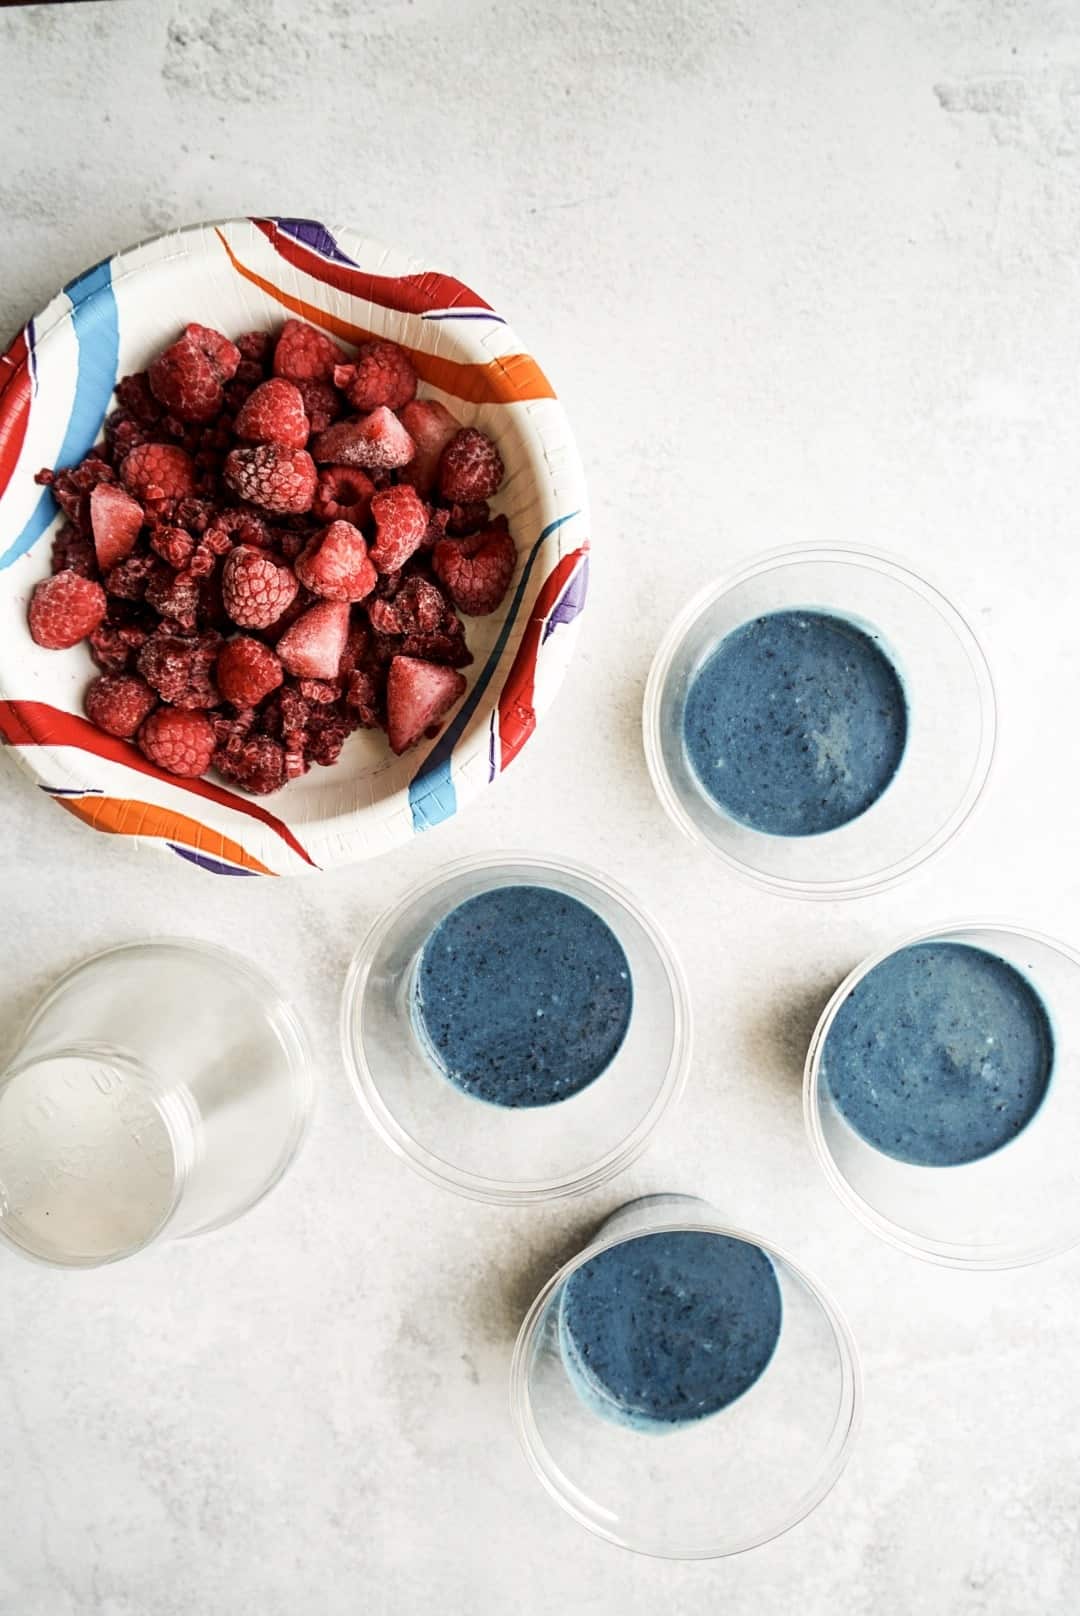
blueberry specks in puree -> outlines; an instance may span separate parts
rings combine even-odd
[[[549,1105],[577,1094],[606,1071],[622,1045],[630,1023],[633,995],[630,966],[620,942],[605,921],[583,902],[545,886],[517,885],[492,888],[462,903],[441,921],[424,944],[417,973],[414,1012],[423,1043],[443,1074],[463,1092],[497,1105],[518,1108]]]
[[[832,830],[861,815],[880,797],[898,770],[907,740],[908,708],[898,672],[872,635],[843,618],[821,612],[783,610],[745,622],[724,637],[692,677],[683,715],[683,739],[689,764],[707,796],[733,818],[755,830],[774,835],[805,836]]]

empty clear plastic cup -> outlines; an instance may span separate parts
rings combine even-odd
[[[1006,924],[974,921],[928,931],[891,945],[860,964],[838,987],[817,1024],[805,1063],[804,1114],[812,1149],[829,1182],[844,1204],[877,1234],[912,1255],[957,1268],[988,1269],[1027,1265],[1080,1244],[1080,954],[1061,943]],[[1040,1104],[1014,1137],[980,1157],[953,1165],[922,1165],[884,1152],[854,1128],[830,1093],[826,1057],[829,1038],[843,1007],[871,971],[903,950],[937,944],[962,944],[1004,962],[1033,988],[1049,1019],[1052,1050],[1049,1081]],[[864,1037],[875,1039],[879,1030],[860,1012]],[[984,1036],[990,1052],[997,1029],[988,1023]],[[986,1083],[998,1083],[992,1060],[986,1067]]]
[[[861,1413],[861,1385],[855,1341],[835,1305],[790,1258],[751,1234],[724,1226],[707,1202],[684,1195],[659,1195],[631,1202],[606,1222],[591,1243],[551,1279],[534,1302],[519,1332],[511,1370],[511,1412],[528,1461],[545,1488],[581,1525],[621,1547],[670,1559],[705,1559],[730,1555],[764,1544],[798,1523],[821,1502],[838,1478],[851,1452]],[[765,1366],[733,1400],[702,1417],[682,1418],[661,1428],[611,1417],[589,1386],[598,1380],[585,1361],[597,1364],[596,1334],[578,1350],[582,1327],[572,1315],[575,1278],[596,1258],[618,1251],[626,1257],[623,1290],[649,1262],[649,1240],[655,1235],[719,1236],[718,1249],[755,1268],[767,1281],[778,1334]],[[686,1367],[695,1352],[738,1355],[746,1338],[744,1310],[711,1319],[711,1334],[688,1344],[687,1290],[678,1286],[681,1311],[657,1355]],[[647,1341],[631,1341],[627,1357],[647,1378],[654,1362]]]
[[[659,929],[628,894],[600,874],[557,860],[518,853],[462,861],[412,892],[376,923],[356,954],[344,989],[341,1029],[344,1056],[362,1106],[383,1140],[427,1179],[477,1200],[509,1205],[535,1202],[586,1192],[634,1161],[683,1085],[690,1058],[691,1030],[688,995],[676,955]],[[576,899],[604,923],[623,950],[631,978],[633,1003],[626,1035],[607,1068],[579,1091],[552,1104],[495,1105],[455,1085],[439,1066],[417,1016],[417,983],[423,949],[437,926],[467,901],[500,888],[542,888]]]
[[[279,1179],[301,1143],[314,1092],[306,1038],[296,1014],[267,978],[240,957],[217,947],[177,940],[126,945],[92,957],[62,976],[34,1011],[16,1052],[0,1079],[0,1235],[22,1254],[61,1266],[90,1267],[130,1256],[158,1240],[202,1233],[226,1224],[254,1205]]]
[[[971,813],[985,786],[995,748],[996,708],[991,676],[981,648],[964,618],[936,589],[903,564],[885,556],[839,547],[805,547],[763,556],[699,593],[681,612],[663,640],[648,678],[643,715],[645,752],[653,784],[668,815],[689,838],[706,846],[736,873],[773,892],[800,898],[853,898],[893,885],[946,845]],[[707,793],[689,759],[684,739],[684,717],[691,684],[710,656],[732,631],[776,612],[819,613],[842,620],[871,638],[899,676],[906,702],[906,741],[894,774],[870,805],[845,822],[815,834],[769,834],[731,816]],[[828,733],[817,737],[824,756],[835,755]]]

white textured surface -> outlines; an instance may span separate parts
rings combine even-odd
[[[241,1226],[108,1272],[68,1277],[4,1259],[0,1394],[5,1483],[0,1523],[0,1609],[12,1616],[352,1616],[353,1611],[694,1616],[1023,1616],[1074,1611],[1080,1566],[1080,1257],[1019,1275],[962,1277],[909,1262],[863,1234],[818,1180],[801,1133],[796,1070],[817,1008],[845,968],[891,935],[963,912],[999,911],[1076,939],[1080,932],[1076,617],[1080,415],[1080,25],[1073,0],[784,0],[775,4],[472,0],[125,2],[6,9],[0,16],[0,202],[6,232],[0,328],[11,329],[75,272],[127,241],[191,219],[256,209],[346,218],[473,280],[510,317],[552,375],[575,424],[591,481],[598,557],[582,653],[554,718],[503,782],[459,822],[377,865],[298,884],[216,881],[94,838],[4,767],[5,1023],[15,1023],[58,968],[102,944],[167,929],[235,943],[290,982],[317,1037],[324,1075],[320,1118],[292,1177]],[[790,540],[874,541],[923,563],[979,624],[998,674],[1003,723],[999,771],[977,820],[951,851],[894,894],[826,911],[752,894],[677,839],[652,798],[638,747],[638,707],[651,648],[683,597],[735,557]],[[676,935],[695,993],[700,1052],[686,1100],[635,1172],[587,1203],[516,1215],[450,1199],[397,1165],[361,1124],[335,1052],[336,997],[354,941],[377,910],[453,855],[517,845],[574,853],[629,883]],[[590,1539],[541,1494],[514,1448],[504,1404],[511,1339],[531,1293],[604,1213],[630,1194],[663,1186],[708,1193],[725,1214],[791,1247],[837,1292],[862,1342],[868,1383],[864,1436],[846,1478],[818,1514],[781,1542],[736,1562],[690,1568],[642,1562]]]

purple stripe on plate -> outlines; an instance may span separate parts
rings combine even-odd
[[[573,574],[566,588],[549,615],[544,631],[541,643],[545,643],[547,639],[553,632],[556,626],[569,623],[584,609],[588,592],[589,572],[588,558],[586,557],[577,571]]]
[[[352,267],[358,267],[353,260],[343,253],[332,234],[320,222],[306,219],[276,217],[274,222],[286,235],[333,261]]]
[[[448,310],[446,311],[429,311],[422,315],[422,319],[439,321],[453,319],[476,320],[486,320],[494,323],[505,324],[505,320],[493,312],[484,310]]]
[[[167,841],[168,847],[183,858],[191,862],[200,868],[219,875],[251,877],[258,876],[259,872],[241,868],[223,862],[189,848]]]

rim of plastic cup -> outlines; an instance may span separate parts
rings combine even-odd
[[[643,739],[647,765],[655,791],[668,816],[690,840],[706,848],[741,878],[775,894],[807,900],[840,900],[868,896],[896,885],[947,845],[968,820],[985,791],[995,755],[997,728],[997,700],[991,671],[980,641],[968,621],[941,591],[897,556],[854,546],[809,544],[772,550],[746,561],[727,575],[704,586],[686,604],[668,628],[650,667],[643,704]],[[928,600],[952,627],[967,656],[979,693],[981,732],[978,753],[965,792],[951,815],[930,839],[899,861],[861,877],[842,881],[816,882],[775,876],[759,871],[706,838],[686,811],[664,763],[660,729],[661,702],[673,659],[690,627],[707,605],[753,577],[799,562],[860,565],[907,583]]]
[[[25,1243],[0,1218],[0,1241],[29,1260],[55,1269],[80,1270],[102,1267],[140,1255],[170,1237],[186,1241],[225,1228],[257,1207],[281,1181],[298,1154],[310,1130],[315,1108],[316,1091],[310,1044],[306,1028],[293,1005],[266,970],[235,950],[200,938],[172,934],[130,940],[101,949],[74,962],[49,984],[21,1023],[18,1042],[21,1048],[46,1009],[71,980],[87,967],[116,955],[154,950],[179,949],[216,958],[248,978],[253,987],[272,998],[289,1042],[287,1052],[296,1085],[296,1111],[291,1132],[271,1176],[248,1202],[213,1221],[173,1237],[169,1230],[182,1201],[193,1165],[189,1103],[184,1094],[167,1091],[155,1069],[133,1059],[121,1048],[110,1047],[104,1051],[108,1058],[123,1064],[157,1091],[158,1114],[173,1149],[174,1179],[171,1201],[152,1229],[128,1247],[105,1257],[52,1256]],[[4,1069],[4,1077],[17,1075],[23,1068],[17,1059]],[[62,1052],[78,1055],[85,1053],[86,1046],[73,1042]]]
[[[375,1132],[394,1153],[430,1182],[477,1201],[500,1205],[534,1204],[584,1194],[604,1184],[638,1158],[666,1113],[685,1087],[692,1054],[692,1014],[689,994],[681,963],[665,932],[622,886],[584,865],[552,857],[511,851],[460,859],[443,868],[438,875],[412,886],[367,932],[351,961],[342,993],[339,1026],[343,1058],[357,1098]],[[674,1028],[671,1055],[651,1106],[628,1135],[586,1168],[547,1180],[504,1181],[464,1170],[421,1145],[394,1117],[382,1098],[360,1042],[351,1035],[355,1011],[363,995],[373,962],[384,940],[407,907],[459,876],[509,866],[571,875],[595,887],[628,911],[649,937],[664,968],[672,999]]]
[[[532,1470],[550,1496],[580,1524],[595,1535],[615,1545],[650,1558],[665,1560],[705,1560],[726,1558],[761,1547],[794,1528],[818,1507],[838,1481],[849,1459],[862,1420],[863,1382],[858,1345],[845,1317],[829,1293],[782,1248],[744,1229],[699,1218],[680,1222],[657,1219],[655,1231],[717,1234],[753,1244],[789,1268],[814,1296],[833,1331],[841,1367],[841,1397],[820,1473],[783,1518],[732,1548],[685,1546],[660,1547],[632,1541],[613,1527],[607,1528],[583,1510],[571,1481],[565,1486],[562,1472],[549,1458],[533,1412],[529,1390],[529,1369],[535,1339],[553,1294],[587,1261],[609,1249],[654,1232],[650,1225],[588,1243],[547,1281],[528,1310],[515,1342],[510,1373],[510,1412],[518,1441]]]
[[[988,1271],[1029,1266],[1080,1246],[1080,1219],[1075,1233],[1046,1241],[1037,1246],[1000,1245],[982,1248],[918,1235],[880,1213],[856,1191],[839,1168],[827,1144],[819,1117],[820,1069],[825,1043],[841,1004],[868,973],[892,954],[921,943],[943,940],[960,933],[994,932],[1025,939],[1056,951],[1080,967],[1080,953],[1059,940],[1013,922],[984,919],[952,922],[913,934],[880,949],[856,966],[839,985],[821,1013],[809,1045],[804,1067],[803,1106],[805,1127],[815,1157],[837,1197],[868,1229],[904,1253],[951,1268]]]

